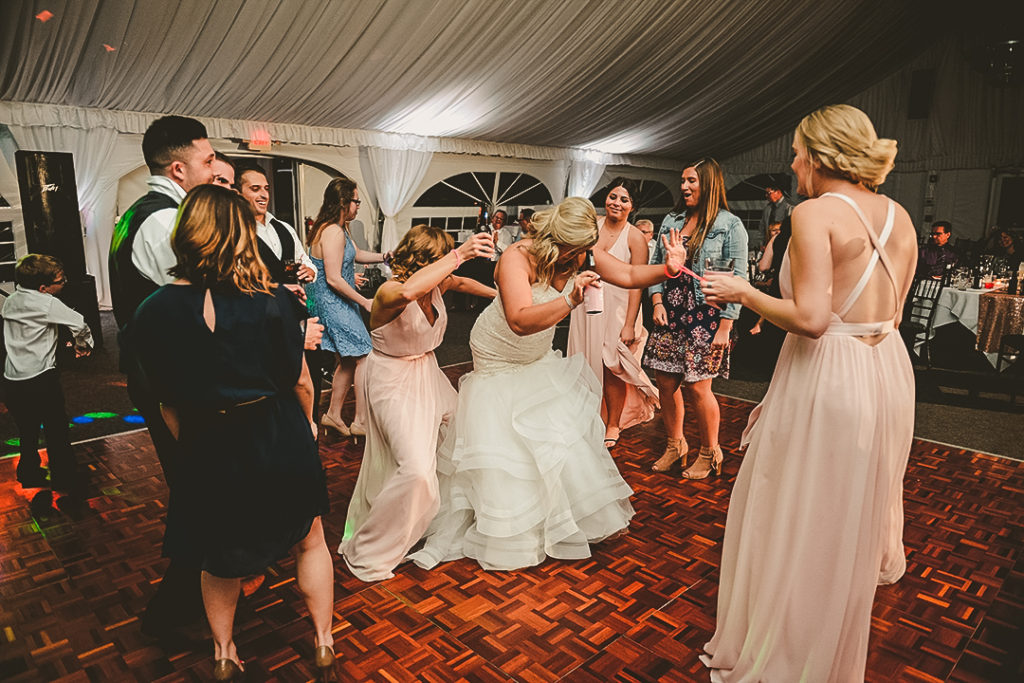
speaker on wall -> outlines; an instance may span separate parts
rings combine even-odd
[[[102,340],[95,281],[86,271],[83,237],[72,153],[62,152],[45,152],[20,150],[15,153],[27,248],[30,253],[48,254],[59,259],[63,265],[68,282],[61,297],[66,303],[84,316],[91,329],[97,345],[102,345]]]
[[[40,152],[19,150],[15,154],[28,252],[48,254],[59,258],[69,279],[81,277],[86,273],[84,249],[74,170],[73,154],[63,152]]]

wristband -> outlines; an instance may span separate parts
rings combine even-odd
[[[456,269],[458,269],[461,265],[463,261],[463,260],[459,253],[458,253],[457,249],[452,249],[452,253],[455,255],[456,261]]]
[[[565,301],[571,310],[575,309],[578,304],[574,304],[568,292],[563,293],[563,297]]]
[[[674,275],[669,271],[667,263],[665,263],[664,268],[665,273],[668,278],[674,279],[678,278],[682,275],[684,271],[680,270],[679,272]]]
[[[664,305],[662,301],[658,301],[660,302],[655,302],[654,301],[653,306],[658,306],[660,305],[664,307]]]

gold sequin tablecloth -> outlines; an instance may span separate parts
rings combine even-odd
[[[1009,334],[1024,334],[1024,296],[998,292],[982,294],[979,298],[977,337],[977,347],[979,351],[997,354],[1002,336]]]

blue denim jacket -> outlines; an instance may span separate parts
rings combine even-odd
[[[691,255],[691,269],[699,275],[703,275],[705,259],[710,257],[734,259],[734,274],[748,280],[747,260],[748,256],[748,235],[743,223],[737,216],[726,210],[720,210],[705,238],[699,254]],[[665,256],[661,236],[668,235],[671,229],[681,230],[685,224],[686,214],[671,212],[664,218],[657,236],[657,243],[650,263],[664,263]],[[738,319],[741,306],[735,303],[726,304],[720,317],[734,320]],[[695,290],[698,304],[704,304],[704,295],[698,281]],[[650,294],[661,293],[663,289],[662,283],[649,287]]]

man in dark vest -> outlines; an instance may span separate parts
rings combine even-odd
[[[259,255],[267,267],[273,281],[285,284],[305,283],[312,282],[316,277],[316,268],[306,252],[294,229],[288,224],[274,217],[268,210],[270,187],[266,175],[258,168],[248,167],[240,170],[237,178],[238,190],[251,206],[256,219]],[[292,264],[290,272],[286,272],[288,263]],[[293,288],[298,294],[301,288]]]
[[[143,137],[143,154],[151,175],[147,181],[149,192],[137,201],[123,214],[114,231],[109,254],[109,279],[114,315],[122,338],[139,304],[154,291],[173,280],[167,272],[177,261],[170,243],[179,205],[190,188],[212,182],[214,153],[203,124],[194,119],[177,116],[167,116],[154,120]],[[142,632],[160,638],[177,635],[177,629],[203,616],[199,568],[177,566],[172,561],[142,619]],[[169,488],[174,488],[177,444],[163,421],[159,406],[137,364],[121,345],[120,369],[126,373],[129,396],[146,423]]]
[[[258,250],[261,259],[267,267],[272,280],[281,284],[295,293],[302,305],[306,303],[306,294],[302,284],[314,281],[318,275],[313,263],[294,229],[288,224],[274,217],[268,210],[270,191],[269,183],[264,172],[256,166],[246,166],[238,171],[236,188],[252,207],[257,224]],[[317,350],[324,327],[318,323],[319,318],[310,318],[306,326],[306,358],[314,388],[314,410],[318,409],[321,394],[322,382],[323,353]],[[286,263],[290,263],[291,272],[286,272]]]

